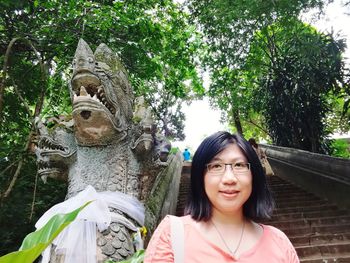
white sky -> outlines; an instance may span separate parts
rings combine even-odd
[[[184,104],[183,111],[186,115],[185,129],[184,132],[187,138],[182,142],[172,142],[173,147],[179,147],[181,151],[185,148],[190,148],[192,155],[200,143],[205,137],[217,131],[223,130],[227,130],[227,126],[220,124],[220,112],[210,109],[209,103],[207,99],[202,100],[204,101],[195,101],[189,106]],[[339,0],[335,0],[332,4],[328,6],[325,12],[326,16],[322,18],[322,20],[316,23],[307,21],[323,32],[332,32],[332,28],[335,33],[340,33],[341,36],[347,39],[347,45],[350,46],[350,15],[343,14],[345,12],[350,13],[350,9],[346,10],[340,5],[345,1]],[[350,48],[347,48],[345,55],[350,62]],[[209,82],[205,81],[205,86],[207,86]]]
[[[179,147],[183,151],[186,147],[190,149],[191,153],[194,153],[195,149],[199,146],[200,142],[207,136],[217,131],[222,130],[226,130],[224,126],[219,122],[220,118],[220,112],[210,109],[208,99],[206,98],[201,101],[197,101],[193,102],[190,106],[184,104],[183,111],[186,115],[186,119],[184,132],[186,136],[185,140],[182,142],[174,142],[171,144],[175,147]]]

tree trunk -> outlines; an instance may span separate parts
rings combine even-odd
[[[238,110],[234,110],[233,113],[233,120],[238,133],[243,136],[243,131],[239,115],[239,111]]]

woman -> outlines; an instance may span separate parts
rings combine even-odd
[[[184,262],[216,263],[221,262],[266,262],[273,263],[282,262],[295,263],[299,262],[296,252],[292,245],[284,233],[273,227],[254,222],[271,217],[274,204],[258,157],[248,142],[238,135],[234,135],[227,132],[217,132],[204,140],[198,148],[192,160],[191,181],[191,190],[188,203],[185,210],[186,216],[180,218],[184,228]],[[166,262],[174,262],[174,257],[170,225],[170,217],[165,217],[156,230],[146,250],[145,263]]]

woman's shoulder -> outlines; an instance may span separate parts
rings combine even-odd
[[[171,232],[172,218],[179,219],[181,223],[183,223],[185,230],[192,220],[190,216],[177,217],[169,215],[166,215],[161,221],[158,225],[154,232],[148,245],[146,250],[144,263],[155,262],[173,262],[173,256],[172,241]],[[179,223],[179,221],[175,219],[174,223]]]
[[[262,225],[264,229],[265,238],[267,238],[274,243],[280,246],[285,247],[292,247],[293,249],[293,246],[289,239],[285,233],[279,229],[273,226],[269,225]]]
[[[282,239],[288,239],[288,238],[284,232],[277,228],[273,226],[269,225],[262,224],[263,227],[267,233],[268,234],[277,238]]]
[[[286,262],[296,263],[300,262],[297,255],[296,251],[293,245],[285,233],[279,229],[275,227],[268,225],[262,225],[264,229],[264,233],[265,237],[264,241],[265,245],[269,246],[270,248],[273,247],[276,254],[276,248],[279,248],[280,253],[284,255],[284,258],[288,260]]]
[[[176,223],[180,221],[184,226],[189,225],[193,225],[194,220],[192,219],[190,215],[182,216],[166,215],[161,221],[156,229],[159,230],[162,232],[169,232],[170,230],[173,219],[175,219],[174,223],[175,222]]]

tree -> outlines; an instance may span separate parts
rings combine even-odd
[[[329,132],[325,123],[326,114],[331,111],[330,95],[338,95],[343,90],[348,88],[344,81],[344,66],[341,55],[345,48],[345,40],[335,40],[332,35],[320,34],[313,28],[296,19],[289,19],[265,28],[256,35],[256,39],[252,42],[250,55],[247,61],[247,69],[255,73],[250,75],[251,82],[255,84],[255,109],[262,112],[265,117],[272,139],[277,145],[302,149],[314,152],[327,153],[327,136]]]
[[[263,122],[259,123],[258,120],[263,120],[263,118],[258,118],[254,121],[251,114],[255,115],[252,109],[251,98],[251,90],[246,88],[246,79],[244,69],[250,48],[250,44],[253,39],[256,32],[261,29],[276,22],[285,17],[297,17],[300,13],[312,8],[322,8],[328,1],[317,0],[315,1],[306,0],[290,1],[285,0],[279,1],[270,0],[266,1],[235,1],[221,0],[217,1],[209,0],[202,1],[192,0],[188,0],[187,3],[193,17],[203,32],[207,41],[207,55],[203,61],[210,72],[212,84],[209,89],[208,95],[210,96],[212,104],[224,112],[225,119],[234,126],[238,132],[243,133],[243,127],[249,125],[253,125],[265,133],[267,132],[266,128]]]
[[[342,116],[346,117],[349,111],[349,83],[346,79],[346,72],[341,55],[345,48],[343,40],[336,40],[331,36],[326,36],[318,33],[297,20],[300,14],[312,8],[317,8],[321,11],[328,1],[310,1],[306,0],[292,1],[251,1],[247,2],[222,0],[216,1],[201,1],[189,0],[188,4],[193,16],[196,20],[207,40],[207,55],[203,61],[210,71],[212,83],[208,92],[212,104],[222,110],[224,116],[238,132],[244,133],[243,127],[254,127],[261,132],[248,132],[249,136],[260,136],[264,133],[269,135],[276,144],[320,152],[326,152],[326,138],[330,131],[325,123],[330,112],[331,105],[343,105]],[[297,86],[299,97],[291,92]],[[287,111],[298,112],[298,117]],[[311,54],[319,60],[312,59]],[[306,79],[306,83],[299,80]],[[289,124],[284,126],[286,120]]]

